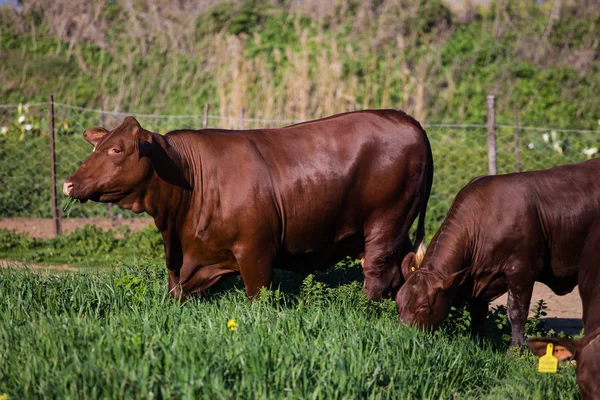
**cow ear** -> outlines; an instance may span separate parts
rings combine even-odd
[[[449,276],[443,279],[442,286],[442,290],[446,290],[452,287],[457,287],[463,284],[466,279],[468,278],[469,274],[469,268],[466,268]]]
[[[404,258],[402,262],[401,269],[401,271],[405,281],[407,280],[411,273],[415,271],[416,269],[415,262],[415,253],[413,252],[409,252]]]
[[[140,159],[143,157],[149,157],[153,150],[153,147],[158,144],[154,138],[154,134],[143,130],[139,130],[136,135],[137,139],[138,155]]]
[[[138,154],[140,159],[146,157],[150,160],[155,171],[159,177],[165,181],[174,185],[182,187],[192,191],[192,186],[186,178],[182,169],[180,156],[177,153],[170,145],[168,141],[165,137],[158,134],[146,131],[140,128],[137,133]]]
[[[84,139],[94,146],[95,148],[99,142],[109,133],[105,128],[101,127],[96,127],[94,128],[90,128],[85,130],[83,134]]]
[[[131,130],[132,134],[137,134],[137,130],[143,129],[137,120],[137,119],[132,116],[127,116],[120,125]]]
[[[546,355],[547,346],[550,342],[554,345],[553,354],[560,361],[569,358],[575,358],[579,352],[581,345],[580,341],[564,338],[527,338],[527,344],[533,354],[540,357]]]

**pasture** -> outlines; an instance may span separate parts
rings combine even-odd
[[[266,1],[182,0],[168,4],[157,0],[93,2],[65,0],[0,2],[0,313],[0,400],[30,398],[354,399],[359,398],[578,399],[574,364],[562,362],[557,374],[539,374],[531,353],[508,352],[509,326],[504,307],[490,307],[484,344],[469,339],[469,313],[455,308],[441,330],[430,334],[399,325],[395,302],[369,303],[361,291],[363,273],[356,260],[347,259],[323,274],[305,278],[279,271],[271,288],[249,303],[240,278],[232,277],[204,295],[181,304],[169,298],[162,240],[156,228],[103,230],[95,225],[72,230],[74,219],[100,222],[107,228],[134,215],[96,203],[76,204],[63,226],[63,236],[54,237],[52,188],[55,177],[59,187],[92,151],[81,135],[86,128],[100,125],[114,129],[126,115],[135,115],[146,129],[161,133],[180,128],[251,128],[275,127],[355,109],[390,108],[405,110],[424,124],[434,153],[434,184],[427,211],[426,234],[430,241],[459,190],[473,178],[488,172],[486,95],[496,95],[496,141],[498,173],[533,170],[586,160],[598,154],[600,59],[597,43],[600,9],[594,1],[537,1],[465,2],[465,7],[455,7],[459,1]],[[536,303],[526,328],[526,336],[554,334],[544,322],[545,304]],[[574,321],[581,316],[568,307],[564,316]],[[51,159],[50,125],[56,134]],[[49,228],[39,229],[37,219],[45,219]],[[147,219],[137,218],[130,225],[146,225]],[[68,200],[59,194],[60,208]],[[52,93],[57,103],[46,103]]]
[[[399,324],[395,303],[389,299],[381,303],[368,302],[361,292],[362,274],[358,262],[349,260],[320,275],[305,278],[279,271],[272,289],[263,291],[258,301],[247,302],[240,279],[232,277],[204,296],[182,304],[167,297],[166,273],[158,233],[153,227],[133,233],[126,230],[106,232],[89,226],[61,238],[41,241],[0,229],[0,258],[67,263],[81,267],[81,272],[33,271],[11,265],[0,270],[0,394],[8,393],[9,398],[307,398],[319,399],[348,398],[578,398],[574,366],[564,361],[556,374],[538,374],[533,355],[508,353],[508,324],[503,309],[492,309],[488,317],[488,339],[481,346],[468,338],[468,313],[456,309],[441,331],[432,334],[420,332]],[[528,323],[527,334],[545,333],[539,312]],[[236,320],[235,331],[227,327],[230,319]]]

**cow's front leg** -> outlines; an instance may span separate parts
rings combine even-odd
[[[168,269],[168,292],[171,297],[179,300],[183,302],[185,298],[182,292],[181,286],[179,282],[180,281],[179,276],[179,270],[172,270]]]
[[[252,299],[259,293],[262,287],[269,287],[272,281],[273,273],[275,251],[261,247],[248,246],[237,250],[235,254],[239,269],[241,275],[245,286],[247,296]]]
[[[509,282],[508,297],[508,317],[511,324],[512,335],[511,336],[511,347],[523,347],[524,339],[525,326],[528,314],[533,288],[534,281],[532,278],[520,276],[514,278]]]
[[[171,297],[183,301],[184,297],[180,283],[180,272],[183,265],[183,250],[179,239],[172,229],[166,229],[161,232],[165,253],[165,261],[168,272],[168,292]]]

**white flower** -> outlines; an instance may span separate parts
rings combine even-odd
[[[25,121],[25,117],[26,116],[23,115],[19,116],[18,121],[19,124],[23,123]]]
[[[0,133],[3,134],[7,134],[8,132],[8,127],[4,126],[0,128]]]
[[[554,130],[552,130],[551,133],[551,137],[553,142],[556,142],[557,138],[557,132]]]
[[[550,135],[548,133],[544,133],[542,136],[543,139],[545,143],[549,143]]]
[[[533,143],[529,143],[527,147],[530,149],[533,149],[534,148],[534,144]]]
[[[583,153],[588,157],[586,158],[591,159],[593,155],[597,153],[598,151],[598,149],[594,147],[592,148],[587,148],[583,150]]]
[[[24,127],[25,130],[30,131],[33,127],[33,125],[31,124],[25,124]]]
[[[553,147],[555,151],[561,155],[563,155],[562,141],[556,141],[553,143]]]

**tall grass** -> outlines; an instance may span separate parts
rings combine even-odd
[[[165,271],[152,265],[129,266],[112,271],[58,276],[45,275],[14,269],[0,269],[0,392],[7,392],[11,398],[306,398],[322,399],[359,398],[575,398],[577,394],[573,366],[562,367],[557,375],[541,375],[536,372],[533,356],[506,355],[506,348],[496,351],[487,346],[481,347],[464,337],[422,333],[398,324],[394,302],[370,303],[361,295],[358,281],[331,285],[309,278],[294,291],[264,291],[258,301],[248,302],[238,285],[224,287],[203,299],[192,300],[182,305],[166,298]],[[228,319],[235,319],[239,327],[233,332],[226,326]]]

